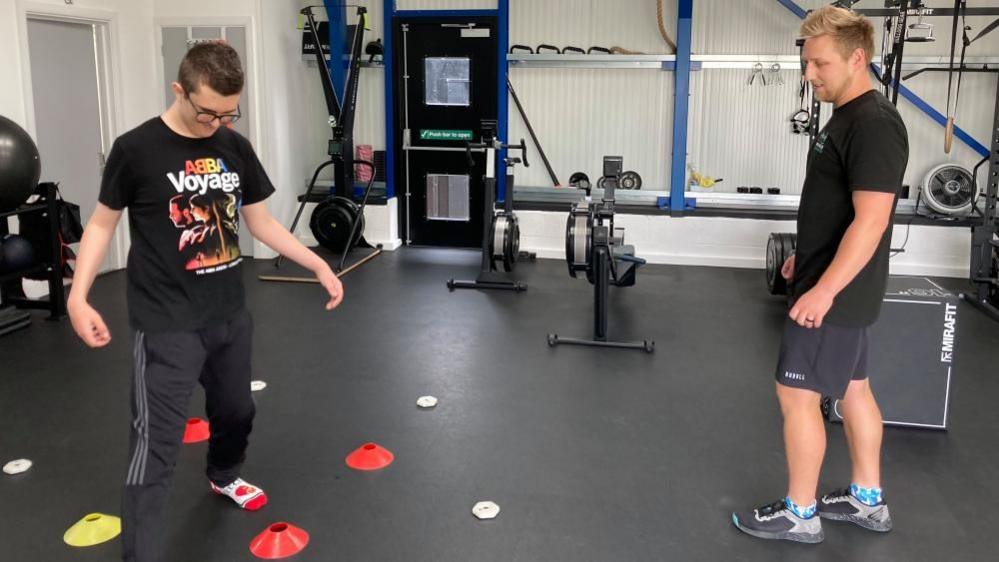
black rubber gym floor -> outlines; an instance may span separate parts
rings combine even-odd
[[[761,541],[733,528],[729,512],[775,500],[785,492],[785,464],[772,375],[784,308],[766,293],[762,271],[649,265],[632,288],[611,290],[611,337],[656,340],[656,352],[546,346],[546,333],[586,336],[591,332],[592,292],[586,281],[569,279],[564,262],[545,260],[521,265],[516,274],[531,285],[527,293],[447,291],[446,278],[475,276],[479,255],[468,251],[408,249],[386,254],[346,276],[346,301],[333,314],[322,310],[323,296],[315,285],[261,283],[255,275],[274,271],[269,260],[246,263],[248,302],[256,321],[254,376],[270,385],[256,395],[258,412],[244,477],[266,489],[271,501],[261,512],[246,513],[210,493],[203,475],[205,444],[185,445],[177,467],[164,534],[171,562],[250,560],[248,542],[271,522],[288,521],[309,531],[312,542],[293,560],[388,561],[914,560],[994,560],[999,546],[999,483],[997,433],[999,426],[999,326],[962,302],[948,432],[891,428],[885,432],[884,483],[896,530],[881,536],[844,524],[825,524],[826,542],[816,546]],[[131,346],[124,307],[124,273],[100,277],[90,299],[105,316],[114,336],[109,348],[89,351],[75,337],[68,322],[46,322],[38,312],[31,327],[0,339],[0,463],[24,456],[36,463],[25,475],[0,475],[0,559],[7,561],[116,560],[121,540],[77,550],[62,543],[62,532],[90,511],[117,514],[126,467]],[[847,485],[850,469],[841,426],[832,424],[821,488]],[[392,466],[370,474],[345,467],[345,455],[370,440],[395,453]],[[470,511],[479,500],[493,500],[502,508],[496,520],[480,521]],[[419,410],[415,400],[425,394],[440,398],[435,410]],[[190,414],[204,415],[198,390]],[[963,287],[963,280],[941,280],[949,287]]]

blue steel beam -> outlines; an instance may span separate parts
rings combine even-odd
[[[947,117],[938,111],[905,86],[893,82],[893,85],[897,86],[899,94],[939,124],[946,127]],[[989,149],[975,139],[965,131],[959,127],[955,123],[954,128],[954,136],[962,141],[981,156],[986,157],[989,153]],[[877,65],[871,63],[871,67],[876,77],[880,80],[882,75],[881,68]]]
[[[383,57],[384,65],[383,79],[384,78],[386,161],[385,160],[386,197],[390,199],[395,196],[395,124],[394,77],[394,64],[393,19],[396,13],[395,6],[395,0],[385,0],[383,12],[383,23],[382,28],[384,53]]]
[[[508,68],[507,55],[509,36],[509,0],[498,0],[497,28],[498,54],[497,65],[497,133],[498,137],[508,143],[512,143],[513,139],[508,139],[508,110],[507,75]],[[497,200],[505,201],[506,193],[506,167],[501,164],[506,155],[506,150],[501,150],[498,154],[497,193]]]
[[[327,13],[330,54],[328,65],[336,94],[342,109],[346,84],[347,70],[343,63],[345,54],[346,32],[346,6],[342,1],[332,0],[324,0],[324,5]]]
[[[690,88],[692,15],[693,0],[677,0],[678,9],[675,72],[675,85],[672,142],[671,175],[670,201],[669,206],[671,211],[681,213],[685,208],[687,139],[689,98]]]
[[[667,71],[676,71],[676,65],[675,61],[664,61],[662,64],[662,70]],[[699,61],[690,61],[690,71],[703,71],[703,63]]]
[[[792,12],[797,16],[802,19],[806,18],[807,11],[798,5],[792,0],[777,0],[778,2]]]

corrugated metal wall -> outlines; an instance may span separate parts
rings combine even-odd
[[[626,167],[640,172],[648,189],[665,189],[668,181],[674,81],[672,72],[657,70],[530,68],[512,66],[509,74],[561,182],[578,169],[593,177],[600,176],[600,158],[607,153],[624,155]],[[726,179],[716,189],[727,193],[742,185],[781,188],[782,193],[797,193],[803,180],[806,138],[790,134],[788,119],[797,108],[798,71],[792,62],[781,71],[785,86],[747,86],[750,69],[705,69],[692,74],[688,151],[689,161],[702,173]],[[531,45],[618,46],[648,53],[665,53],[667,49],[658,32],[656,0],[621,0],[614,2],[595,0],[511,0],[510,43]],[[693,41],[695,55],[758,55],[762,62],[775,55],[796,55],[793,41],[801,20],[774,0],[694,0]],[[929,167],[949,160],[971,168],[979,157],[959,141],[949,157],[942,152],[943,129],[905,100],[898,104],[909,129],[911,153],[907,182],[916,187]],[[991,75],[965,75],[957,123],[986,146],[995,102],[996,80]],[[355,136],[357,142],[384,148],[384,100],[382,68],[366,68],[362,71]],[[946,105],[946,73],[925,73],[905,84],[942,112]],[[908,56],[949,55],[950,18],[932,18],[937,42],[928,44],[906,44]],[[452,9],[495,8],[496,0],[404,0],[397,3],[398,9]],[[518,185],[551,185],[539,159],[535,157],[531,168],[518,171]],[[999,30],[969,48],[968,57],[999,55]],[[362,0],[371,13],[369,39],[382,37],[382,1]],[[510,104],[510,141],[529,135],[511,99]],[[675,37],[675,1],[665,0],[664,15],[667,31]],[[968,18],[974,34],[992,18]],[[797,3],[807,9],[825,4],[825,0],[802,0]],[[971,0],[969,6],[995,5],[987,0]],[[823,108],[825,119],[832,109],[828,105]],[[881,20],[872,21],[880,34]]]
[[[652,69],[583,69],[511,67],[510,77],[560,181],[565,184],[572,172],[583,171],[595,182],[602,172],[602,156],[622,155],[626,169],[636,171],[643,177],[644,189],[663,189],[668,179],[668,156],[671,150],[673,73]],[[622,0],[613,2],[558,0],[525,1],[513,0],[511,4],[510,43],[536,47],[544,42],[562,48],[571,45],[586,50],[593,46],[614,47],[651,54],[670,52],[659,33],[655,0]],[[550,187],[551,182],[536,152],[531,168],[518,171],[517,184]],[[509,135],[512,139],[529,138],[526,128],[511,99]],[[666,0],[664,20],[671,36],[675,34],[675,2]]]
[[[692,53],[704,55],[745,54],[791,55],[797,53],[794,41],[801,20],[775,0],[694,0],[692,39]],[[797,0],[797,4],[805,9],[812,9],[830,2],[821,0]],[[874,7],[881,7],[881,2],[870,2]]]
[[[694,0],[692,49],[695,54],[798,54],[793,42],[802,21],[775,0]],[[932,17],[924,20],[935,25],[934,35],[938,41],[923,44],[907,43],[904,51],[911,56],[949,55],[952,20],[948,17]],[[995,32],[968,48],[967,56],[995,55],[999,49],[999,35]],[[973,28],[972,37],[995,17],[967,17],[967,24]],[[830,0],[796,0],[797,4],[807,10],[830,4]],[[883,18],[872,18],[876,33],[875,50],[879,53],[883,27]],[[967,0],[968,7],[996,7],[996,0]],[[866,0],[855,5],[854,8],[882,8],[884,4],[881,0]],[[953,8],[953,2],[946,0],[929,0],[927,4],[934,7]],[[655,4],[651,0],[640,4]]]
[[[779,87],[748,86],[746,82],[752,71],[746,70],[707,69],[695,74],[692,84],[688,149],[689,160],[703,174],[726,179],[715,191],[732,192],[738,185],[780,187],[783,193],[799,193],[804,176],[804,162],[808,137],[790,134],[788,118],[797,108],[798,71],[784,71],[785,86]],[[915,189],[929,169],[942,162],[953,162],[970,169],[982,158],[965,144],[956,140],[950,156],[943,152],[943,128],[912,104],[900,97],[898,107],[909,132],[910,158],[905,181]],[[963,79],[957,124],[980,142],[988,146],[996,96],[996,79],[994,75],[968,74]],[[946,106],[946,73],[925,73],[907,82],[907,86],[942,113]],[[829,118],[832,106],[823,103],[823,121]]]
[[[781,88],[751,88],[746,85],[750,70],[707,69],[693,75],[688,154],[702,173],[727,179],[715,189],[730,192],[740,185],[781,187],[783,193],[798,193],[804,176],[804,156],[808,141],[788,133],[787,118],[796,110],[798,77],[794,69],[783,72],[786,85]],[[694,54],[759,54],[764,62],[769,55],[797,55],[793,42],[800,20],[774,0],[694,0],[693,45]],[[970,169],[981,157],[958,140],[950,155],[943,153],[943,128],[902,97],[898,105],[910,135],[910,161],[905,180],[915,190],[928,170],[941,162],[955,162]],[[956,123],[982,144],[988,146],[996,96],[995,75],[967,74],[964,78]],[[946,16],[925,19],[935,25],[933,43],[906,43],[906,57],[949,56],[952,19]],[[904,84],[942,113],[946,112],[947,73],[925,73]],[[973,44],[967,51],[967,57],[999,56],[999,30]],[[971,17],[966,19],[973,38],[993,17]],[[880,51],[883,20],[875,17],[876,51]],[[998,3],[993,0],[969,0],[968,7],[995,7]],[[798,4],[808,10],[828,3],[822,0],[799,0]],[[881,8],[881,2],[865,2],[855,7]],[[823,116],[827,120],[832,108],[824,103]],[[930,2],[938,7],[952,7],[951,3]]]
[[[735,192],[738,186],[780,187],[782,194],[798,193],[803,180],[809,136],[791,134],[789,118],[799,107],[798,90],[800,71],[793,69],[779,72],[785,85],[762,86],[758,78],[752,86],[746,83],[752,71],[740,69],[706,69],[693,75],[691,96],[688,147],[688,163],[702,174],[725,180],[713,189],[720,192]]]
[[[595,182],[602,172],[602,156],[607,155],[623,155],[625,169],[636,171],[642,176],[645,190],[663,189],[667,182],[668,159],[671,149],[669,131],[672,124],[673,78],[671,73],[657,70],[515,68],[508,74],[559,180],[565,184],[572,172],[583,171]],[[529,134],[511,99],[509,136],[511,140],[526,138],[531,150],[531,168],[518,170],[517,180],[518,185],[551,186],[551,181],[530,140]]]
[[[660,35],[657,20],[657,0],[618,0],[612,1],[590,0],[511,0],[510,5],[510,42],[528,45],[534,47],[542,43],[553,44],[561,48],[571,45],[585,49],[595,45],[606,47],[618,46],[633,51],[641,51],[649,54],[670,52]],[[675,39],[676,17],[676,0],[664,0],[664,20],[668,34]]]
[[[910,141],[910,156],[906,179],[912,186],[918,186],[931,167],[944,162],[952,162],[971,169],[982,157],[956,138],[950,155],[944,154],[944,129],[911,104],[900,100],[898,106],[908,130]],[[963,77],[959,108],[956,117],[956,123],[986,147],[990,146],[990,133],[996,102],[997,81],[995,75],[968,74]],[[946,73],[934,73],[929,76],[925,73],[910,80],[908,86],[941,112],[946,111],[947,83]],[[979,182],[984,182],[987,165],[980,171]]]

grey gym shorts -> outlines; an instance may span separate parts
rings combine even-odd
[[[788,317],[785,322],[779,357],[775,374],[776,381],[785,386],[812,390],[824,396],[842,399],[851,380],[867,379],[869,336],[869,328],[844,327],[824,322],[819,328],[804,328]]]

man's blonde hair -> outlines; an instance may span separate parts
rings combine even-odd
[[[841,54],[846,59],[858,48],[864,51],[866,58],[866,63],[870,64],[873,56],[874,42],[874,27],[865,17],[842,8],[826,5],[809,13],[800,28],[800,35],[806,39],[826,35],[832,38]]]

